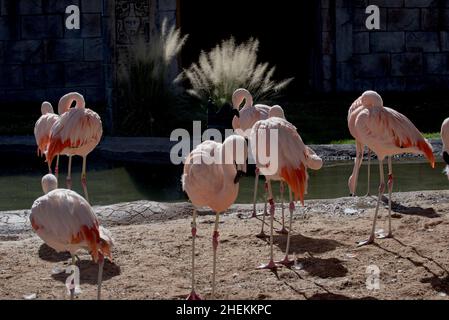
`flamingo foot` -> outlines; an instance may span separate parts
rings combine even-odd
[[[357,245],[357,247],[361,247],[366,245],[373,244],[374,242],[374,236],[369,236],[371,237],[367,240],[358,242]]]
[[[387,234],[383,233],[379,233],[377,236],[377,239],[383,239],[394,238],[394,237],[391,231]]]
[[[274,271],[277,270],[278,267],[273,260],[270,260],[268,264],[263,264],[257,267],[256,269],[259,270],[264,270],[266,269]]]
[[[294,260],[290,260],[287,254],[284,259],[279,261],[276,261],[276,264],[278,264],[282,265],[286,267],[290,267],[294,265],[295,261]]]
[[[260,239],[265,239],[271,237],[269,236],[262,231],[260,233],[255,236]]]
[[[283,226],[281,230],[276,230],[276,233],[286,235],[288,234],[288,230],[284,227]]]
[[[190,294],[187,296],[186,300],[202,300],[200,296],[196,294],[196,292],[192,290]]]

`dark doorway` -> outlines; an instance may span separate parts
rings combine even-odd
[[[320,29],[320,1],[291,1],[281,0],[265,2],[250,0],[221,0],[217,1],[205,0],[183,0],[178,2],[179,6],[178,11],[179,24],[184,34],[189,34],[189,38],[183,51],[181,63],[183,67],[188,67],[192,62],[196,62],[201,50],[208,50],[212,48],[223,40],[234,36],[238,42],[244,41],[252,37],[259,39],[260,43],[259,52],[259,62],[267,62],[278,67],[274,78],[279,79],[294,77],[295,81],[290,86],[290,91],[310,92],[317,88],[315,84],[319,82],[320,73],[319,71],[321,34]]]

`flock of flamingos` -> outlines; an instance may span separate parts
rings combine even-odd
[[[256,173],[253,216],[256,216],[255,204],[257,186],[260,174],[264,175],[266,195],[265,212],[269,203],[270,229],[270,248],[269,263],[260,265],[260,269],[274,269],[280,266],[289,266],[294,263],[289,258],[290,238],[295,201],[300,201],[304,206],[304,196],[307,192],[308,180],[307,169],[318,170],[322,167],[322,160],[313,150],[305,145],[295,127],[287,121],[281,106],[254,105],[251,94],[245,89],[237,89],[232,96],[232,103],[237,112],[232,122],[233,129],[238,133],[226,138],[223,143],[206,141],[197,146],[186,159],[181,179],[183,188],[194,206],[191,228],[192,240],[192,289],[187,299],[201,299],[195,291],[195,241],[197,232],[196,209],[202,207],[209,207],[216,213],[215,224],[212,239],[213,255],[212,298],[215,294],[216,259],[219,234],[219,216],[235,202],[239,189],[239,179],[246,171],[246,162],[248,154],[246,139],[250,142],[252,155],[258,155],[261,147],[258,134],[265,132],[267,137],[272,130],[277,131],[278,142],[277,151],[277,163],[260,164],[256,158]],[[41,239],[58,252],[69,251],[72,257],[72,265],[76,264],[76,252],[81,249],[88,250],[93,260],[99,264],[97,298],[101,298],[102,271],[105,257],[112,259],[111,253],[114,241],[110,232],[101,226],[89,202],[86,174],[86,157],[98,144],[102,136],[102,124],[99,115],[86,107],[83,96],[78,93],[69,93],[61,98],[58,105],[58,115],[54,113],[50,103],[44,102],[41,107],[42,115],[35,124],[34,132],[38,148],[38,155],[44,155],[50,172],[42,178],[43,195],[34,202],[31,210],[30,221],[33,229]],[[363,159],[365,146],[378,156],[380,177],[379,194],[370,234],[367,240],[359,242],[359,246],[374,243],[376,223],[381,196],[385,189],[383,161],[387,158],[388,165],[389,221],[389,232],[378,236],[382,238],[392,237],[391,218],[391,197],[393,185],[392,156],[405,153],[421,154],[427,158],[433,169],[435,161],[431,145],[407,117],[390,108],[384,107],[381,96],[373,91],[365,91],[350,107],[347,120],[350,132],[356,141],[356,156],[354,168],[348,182],[351,194],[355,195],[359,170]],[[281,198],[283,203],[284,185],[289,189],[289,228],[284,226],[284,207],[282,203],[282,228],[280,232],[287,235],[287,245],[284,259],[275,262],[273,255],[273,224],[275,205],[272,193],[271,181],[280,181]],[[77,155],[83,158],[81,178],[84,193],[84,197],[71,190],[71,171],[72,157]],[[69,156],[67,189],[58,188],[59,155]],[[441,131],[443,142],[443,159],[448,165],[445,172],[449,175],[449,118],[444,121]],[[258,237],[264,237],[265,214],[263,214],[262,229]],[[235,147],[240,144],[245,147],[242,155]],[[55,176],[52,173],[52,162],[56,156]],[[216,163],[211,159],[217,156],[223,161]],[[72,286],[70,293],[73,300],[75,292]],[[269,148],[267,141],[262,143],[264,148]]]

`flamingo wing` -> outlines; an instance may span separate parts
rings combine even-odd
[[[99,223],[91,207],[86,200],[76,193],[70,190],[62,189],[56,189],[37,199],[34,203],[31,209],[30,221],[33,228],[40,237],[50,246],[59,251],[70,251],[82,248],[87,248],[96,262],[98,258],[98,254],[100,238],[99,229]]]
[[[102,134],[102,124],[99,115],[90,109],[78,108],[73,108],[64,113],[51,129],[50,142],[47,155],[47,161],[51,162],[56,154],[60,154],[65,148],[81,148],[85,146],[92,146],[92,150],[97,145],[101,138]]]
[[[258,143],[264,143],[261,141],[257,142],[257,133],[266,130],[267,144],[267,155],[270,156],[269,171],[274,171],[274,168],[277,168],[277,175],[287,182],[295,196],[295,200],[300,199],[304,205],[304,196],[307,192],[308,175],[307,174],[307,150],[301,138],[293,125],[286,120],[281,118],[274,117],[266,120],[262,120],[256,123],[253,128],[251,134],[251,145],[253,154],[258,158]],[[277,152],[277,161],[274,161],[273,155],[270,149],[270,130],[277,130],[278,134]]]
[[[59,116],[53,113],[46,113],[39,118],[35,123],[34,132],[36,143],[38,147],[38,155],[46,152],[47,148],[50,138],[51,129],[54,124],[59,118]]]
[[[373,109],[367,108],[358,114],[355,123],[357,138],[374,151],[382,158],[388,155],[400,154],[409,152],[412,153],[424,154],[428,159],[433,167],[435,162],[431,146],[414,125],[406,116],[390,108],[383,107]]]

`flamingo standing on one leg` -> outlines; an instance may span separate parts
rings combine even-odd
[[[34,133],[37,146],[38,146],[37,151],[38,156],[45,155],[50,141],[50,137],[51,129],[54,124],[60,117],[56,114],[55,114],[52,106],[50,102],[44,101],[41,106],[41,117],[36,121],[34,129]],[[59,169],[58,167],[59,163],[59,155],[57,155],[57,160],[55,170],[55,174],[57,178]],[[49,173],[52,173],[51,166],[50,162],[48,165]]]
[[[292,229],[293,212],[295,208],[294,201],[300,200],[304,206],[304,196],[307,192],[308,180],[307,170],[309,166],[314,169],[318,169],[322,166],[322,161],[315,153],[311,154],[311,149],[306,146],[303,142],[295,127],[285,119],[276,117],[272,117],[265,120],[258,121],[253,127],[250,135],[251,149],[260,170],[267,179],[270,208],[270,260],[268,264],[258,267],[261,269],[276,269],[276,264],[273,258],[273,223],[275,207],[271,186],[271,180],[280,180],[285,181],[289,188],[289,205],[290,217],[285,258],[277,263],[288,266],[294,263],[289,258],[290,240]],[[271,138],[270,133],[277,133],[277,141],[271,142]],[[268,158],[268,163],[261,163],[262,156]],[[262,150],[266,150],[266,154],[262,154]],[[274,151],[272,148],[278,148]]]
[[[240,87],[239,89],[235,90],[232,97],[233,108],[239,111],[239,117],[234,116],[232,123],[233,129],[238,133],[247,138],[248,137],[253,126],[257,121],[266,119],[270,117],[274,117],[285,118],[283,109],[277,105],[271,107],[267,105],[261,104],[253,105],[253,98],[249,91]],[[282,213],[282,228],[278,232],[281,234],[287,234],[287,231],[285,227],[284,208],[283,198],[284,192],[284,187],[282,179],[280,182],[281,207]],[[256,202],[260,170],[256,166],[255,175],[255,179],[253,201],[253,210],[252,217],[256,217]],[[265,223],[264,221],[267,210],[267,202],[265,201],[261,232],[257,236],[261,238],[265,238],[264,227]],[[267,194],[267,183],[265,183],[265,190]],[[244,106],[240,109],[242,105]]]
[[[443,159],[447,165],[445,169],[445,172],[449,178],[449,129],[449,118],[447,118],[443,123],[441,129],[441,136],[443,144],[443,151],[442,153]]]
[[[78,250],[85,249],[89,251],[94,261],[99,263],[97,298],[101,299],[101,294],[102,274],[105,255],[112,261],[111,250],[113,244],[113,240],[110,232],[101,226],[92,209],[88,202],[77,193],[67,189],[57,189],[57,178],[51,174],[47,174],[42,179],[42,187],[45,195],[35,200],[31,210],[30,220],[32,227],[39,237],[48,245],[58,252],[69,251],[72,257],[72,264],[75,265],[75,255]],[[74,288],[71,291],[71,300],[74,296]]]
[[[90,109],[85,108],[85,101],[83,95],[73,92],[67,94],[61,98],[58,107],[60,118],[53,126],[51,132],[47,155],[47,161],[51,164],[55,155],[60,154],[65,154],[69,156],[69,165],[67,179],[69,189],[71,185],[71,168],[72,156],[77,155],[83,157],[81,180],[86,200],[89,201],[87,188],[86,165],[86,157],[98,144],[102,135],[102,123],[99,115]],[[70,108],[73,101],[77,102],[74,108]]]
[[[356,140],[356,157],[353,172],[350,177],[348,181],[348,186],[350,190],[350,196],[355,196],[356,192],[358,177],[358,171],[362,163],[364,150],[365,146],[361,144]],[[358,109],[362,105],[361,96],[354,101],[349,109],[348,114],[348,127],[350,127],[350,121],[352,112]],[[371,151],[368,147],[367,158],[368,158],[367,173],[367,196],[371,195],[370,194],[370,173],[371,155]]]
[[[432,147],[408,118],[400,113],[390,108],[384,107],[382,99],[379,94],[373,91],[365,91],[361,97],[361,105],[350,114],[350,121],[349,119],[351,133],[361,145],[366,145],[376,154],[379,160],[380,178],[379,193],[370,236],[368,240],[360,242],[358,246],[369,244],[374,242],[375,227],[380,203],[380,199],[385,189],[383,165],[383,160],[388,156],[388,168],[389,218],[389,231],[387,235],[382,235],[381,238],[392,237],[391,220],[391,198],[394,178],[393,177],[391,156],[404,153],[423,154],[429,161],[433,169],[435,162]],[[359,168],[355,166],[356,172]]]
[[[233,204],[237,197],[239,188],[239,179],[246,170],[246,158],[247,154],[246,143],[243,137],[234,135],[227,138],[222,144],[212,141],[206,141],[197,146],[190,154],[186,160],[182,177],[182,186],[195,208],[193,212],[192,229],[192,289],[190,294],[187,299],[192,300],[196,300],[201,298],[195,293],[195,280],[194,276],[195,258],[195,242],[197,230],[196,221],[196,207],[209,206],[216,214],[215,225],[212,238],[213,252],[212,298],[215,294],[216,255],[219,233],[218,234],[219,214],[226,210]]]

